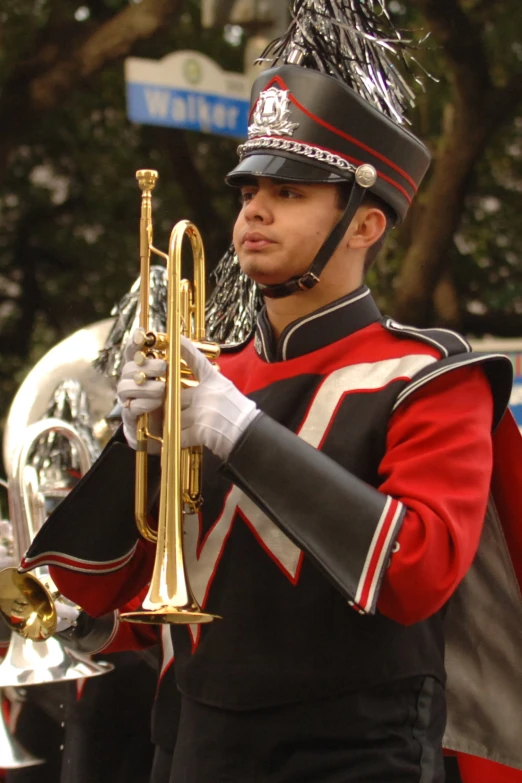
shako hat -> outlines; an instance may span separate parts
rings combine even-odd
[[[264,72],[254,82],[248,140],[239,147],[240,162],[227,177],[227,182],[233,185],[250,176],[265,176],[283,180],[322,183],[353,181],[357,170],[362,178],[365,172],[374,183],[367,188],[388,205],[399,220],[403,219],[429,165],[430,155],[425,145],[404,127],[399,125],[366,101],[352,89],[331,76],[293,65],[284,65]],[[375,170],[375,178],[369,166]]]
[[[341,240],[366,192],[370,192],[389,207],[397,223],[403,219],[429,165],[430,154],[426,146],[405,127],[404,110],[413,103],[413,94],[398,69],[394,60],[407,58],[408,45],[391,23],[383,1],[357,0],[292,0],[292,21],[286,34],[269,45],[260,59],[274,65],[256,79],[252,91],[248,138],[238,149],[240,162],[226,177],[227,184],[238,186],[253,176],[308,183],[352,183],[351,194],[344,214],[305,275],[277,286],[261,287],[265,296],[286,296],[299,290],[313,287],[319,280],[320,273]]]

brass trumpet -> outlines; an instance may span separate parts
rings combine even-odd
[[[168,255],[154,247],[151,196],[159,174],[152,170],[139,170],[136,175],[142,193],[140,231],[140,326],[133,337],[136,348],[135,362],[141,365],[147,356],[167,361],[168,374],[165,380],[165,400],[163,433],[161,438],[151,435],[148,428],[148,414],[140,416],[137,423],[135,514],[137,527],[143,537],[156,543],[156,555],[150,587],[140,610],[122,614],[120,619],[143,623],[197,624],[210,622],[216,617],[202,611],[191,590],[186,574],[183,546],[183,524],[186,513],[195,513],[201,505],[201,478],[202,448],[181,449],[181,414],[180,389],[197,383],[181,356],[180,335],[186,336],[212,361],[219,356],[219,345],[205,341],[205,261],[203,243],[198,229],[189,221],[179,221],[171,231]],[[149,281],[151,252],[167,261],[167,334],[149,331]],[[148,506],[147,445],[150,438],[161,442],[161,476],[158,530],[154,531],[147,522]],[[181,280],[182,243],[186,235],[190,241],[193,257],[194,281]]]

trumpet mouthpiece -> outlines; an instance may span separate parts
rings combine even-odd
[[[159,176],[158,172],[155,170],[150,170],[145,169],[136,171],[136,178],[138,181],[139,186],[142,191],[152,190],[155,186],[156,183]]]

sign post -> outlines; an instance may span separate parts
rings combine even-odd
[[[128,118],[134,122],[180,128],[239,138],[246,137],[248,124],[250,81],[244,74],[224,71],[211,59],[199,52],[187,50],[173,53],[158,61],[140,58],[127,58],[125,62],[125,74]]]

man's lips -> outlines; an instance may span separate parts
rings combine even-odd
[[[274,241],[262,234],[257,232],[248,232],[243,236],[242,243],[244,248],[248,250],[260,250],[274,243]]]

